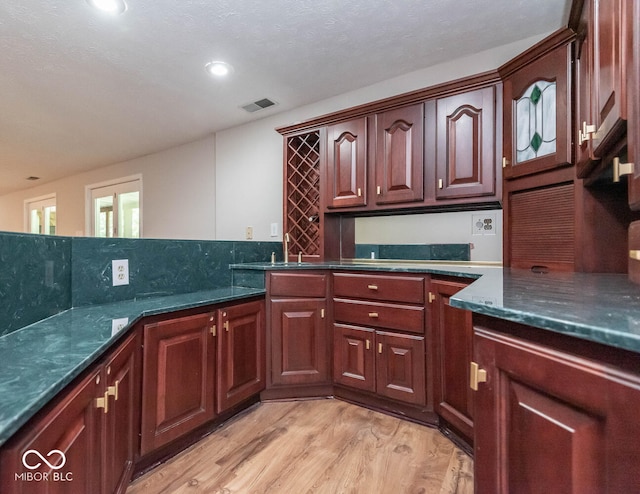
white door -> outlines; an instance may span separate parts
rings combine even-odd
[[[140,179],[131,181],[90,188],[91,198],[91,230],[92,236],[99,237],[141,238],[142,224],[140,201]]]
[[[27,231],[31,233],[40,234],[46,234],[55,235],[56,231],[56,197],[51,197],[27,201],[26,205],[27,213]]]

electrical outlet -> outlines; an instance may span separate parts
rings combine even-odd
[[[129,323],[129,319],[127,318],[118,318],[112,320],[112,336],[119,332],[120,331]]]
[[[247,226],[246,228],[246,232],[245,236],[246,240],[252,240],[253,238],[253,227],[251,226]]]
[[[129,268],[128,259],[124,259],[120,260],[112,260],[112,282],[113,286],[120,286],[129,284]]]
[[[496,218],[495,213],[481,213],[477,214],[472,214],[472,235],[496,235]]]
[[[277,237],[278,235],[278,223],[271,223],[270,228],[270,237]]]

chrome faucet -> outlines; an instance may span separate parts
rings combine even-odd
[[[290,240],[289,237],[289,233],[285,233],[284,236],[284,263],[288,263],[288,245]]]

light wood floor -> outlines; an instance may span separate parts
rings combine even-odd
[[[436,430],[391,417],[337,400],[327,399],[305,401],[263,403],[228,423],[184,452],[135,481],[127,490],[127,494],[180,493],[237,494],[260,493],[291,494],[320,493],[332,494],[444,493],[473,494],[473,461]]]

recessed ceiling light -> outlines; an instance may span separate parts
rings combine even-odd
[[[107,13],[112,14],[121,14],[127,10],[127,6],[124,0],[86,0],[89,5],[94,8]]]
[[[225,62],[219,61],[213,61],[205,64],[205,70],[211,75],[217,77],[223,77],[228,75],[233,72],[233,67]]]

